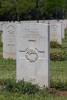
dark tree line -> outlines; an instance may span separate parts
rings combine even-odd
[[[0,20],[5,20],[3,21],[7,20],[11,20],[9,21],[14,20],[14,21],[17,20],[29,20],[44,19],[62,19],[67,18],[67,12],[66,14],[67,10],[67,0],[0,0]]]

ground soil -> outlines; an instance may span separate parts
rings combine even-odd
[[[57,96],[67,96],[67,91],[55,90],[54,92],[56,95]],[[51,93],[53,93],[53,89],[49,89],[49,93],[53,94]]]
[[[64,91],[56,90],[56,96],[67,96],[67,91]]]

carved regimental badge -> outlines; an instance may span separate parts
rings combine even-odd
[[[25,57],[28,61],[32,62],[36,62],[38,59],[38,53],[35,49],[31,48],[30,48],[26,49],[26,51]]]

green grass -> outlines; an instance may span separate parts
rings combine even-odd
[[[25,94],[24,96],[24,94],[16,93],[2,92],[0,92],[0,100],[67,100],[67,98],[63,96],[59,97],[57,97],[54,95],[45,95],[47,96],[43,95],[45,96],[39,94],[29,95]]]
[[[2,48],[0,46],[0,79],[4,79],[2,80],[10,78],[13,79],[11,78],[15,79],[16,77],[16,61],[14,60],[7,59],[9,60],[3,59],[2,54]]]
[[[60,62],[56,61],[58,62],[52,62],[51,60],[50,65],[50,76],[51,80],[55,80],[56,81],[60,80],[62,82],[67,82],[67,61],[61,61],[63,62],[59,61]]]
[[[45,96],[46,95],[39,94],[37,93],[33,95],[29,95],[25,94],[25,95],[18,93],[13,93],[7,92],[0,90],[0,100],[67,100],[67,97],[62,97],[64,96],[60,97],[56,97],[53,93],[52,95],[49,94]],[[16,78],[16,62],[17,61],[13,60],[7,59],[9,60],[3,59],[3,54],[2,56],[3,51],[1,46],[0,48],[0,80],[4,80],[11,79],[15,80]],[[50,61],[50,80],[53,81],[57,82],[60,81],[62,82],[63,85],[65,83],[63,82],[67,82],[67,61],[55,61],[57,62]],[[62,50],[64,50],[67,54],[67,34],[66,35],[66,36],[64,40],[63,39]],[[66,32],[67,33],[67,30]]]
[[[62,82],[63,85],[66,81],[67,84],[67,61],[55,61],[57,62],[50,61],[50,79],[51,81],[55,81],[58,82],[58,81]],[[65,30],[65,38],[63,40],[62,44],[62,48],[55,48],[56,51],[57,50],[61,51],[59,50],[61,50],[65,52],[65,53],[67,57],[67,30]],[[53,49],[50,49],[50,51],[53,50],[55,50]]]

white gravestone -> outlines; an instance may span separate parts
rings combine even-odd
[[[2,30],[2,22],[0,22],[0,33]]]
[[[0,21],[0,30],[1,42],[3,42],[3,25],[7,23],[7,22],[2,21],[4,22]]]
[[[48,45],[48,26],[47,24],[37,23],[23,23],[21,26],[19,23],[17,30],[17,54],[16,52],[17,56],[17,81],[23,80],[24,79],[26,81],[34,83],[32,84],[37,84],[42,87],[44,84],[47,88],[49,84],[49,60]]]
[[[65,35],[64,37],[65,31],[65,24],[63,20],[60,20],[61,25],[61,29],[62,39],[64,39]]]
[[[64,20],[65,26],[66,29],[67,27],[67,19]]]
[[[3,57],[7,59],[9,58],[10,59],[16,59],[16,27],[15,23],[9,23],[3,26]]]
[[[64,23],[62,21],[61,25],[62,31],[62,39],[64,39],[65,35],[64,37],[65,31]]]
[[[62,44],[62,32],[61,27],[61,23],[56,23],[54,24],[50,24],[50,41],[56,41],[60,44]]]
[[[2,43],[2,22],[0,22],[0,35],[1,39],[0,37],[1,40],[0,40]]]
[[[66,20],[63,20],[64,25],[64,29],[66,29]]]

